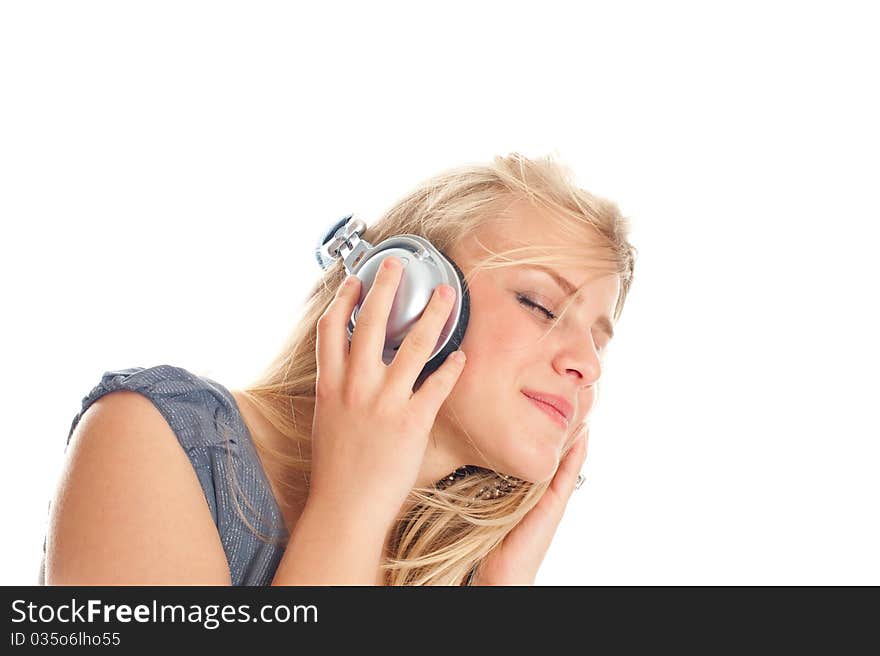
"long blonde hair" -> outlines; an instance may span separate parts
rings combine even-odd
[[[619,318],[632,281],[636,251],[628,242],[629,222],[612,203],[574,186],[569,170],[550,157],[530,159],[513,152],[490,163],[456,167],[424,181],[368,227],[362,237],[374,245],[393,235],[407,233],[423,236],[448,255],[458,241],[470,238],[485,222],[504,216],[505,209],[518,200],[527,199],[569,238],[571,246],[556,250],[533,244],[489,255],[464,276],[467,282],[480,270],[528,263],[594,265],[602,272],[618,274],[621,288],[614,310],[614,321]],[[536,483],[521,481],[489,469],[474,467],[467,476],[426,488],[417,486],[409,494],[406,512],[394,523],[381,565],[386,585],[467,585],[482,561],[538,502],[551,481]],[[296,446],[285,453],[257,443],[261,456],[280,466],[285,475],[279,483],[283,491],[303,500],[307,494],[311,469],[310,448],[316,377],[316,325],[346,273],[339,260],[326,270],[307,298],[303,313],[275,359],[253,382],[240,391],[260,410],[270,423]],[[482,490],[495,488],[500,483],[507,485],[507,492],[500,496],[480,494]],[[246,522],[264,542],[279,540],[261,533],[243,517]],[[580,424],[569,437],[569,447],[584,425]]]

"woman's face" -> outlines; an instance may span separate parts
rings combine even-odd
[[[480,271],[469,281],[470,317],[461,348],[467,355],[466,366],[446,402],[446,410],[455,412],[449,429],[465,443],[457,445],[469,462],[537,483],[551,479],[572,431],[584,421],[594,402],[595,386],[600,377],[602,354],[610,338],[603,323],[610,321],[620,288],[617,275],[601,275],[589,268],[552,268],[557,274],[578,288],[584,285],[558,325],[540,341],[553,322],[540,308],[529,306],[529,300],[558,316],[569,297],[552,276],[537,269],[521,265]],[[512,207],[507,213],[514,219],[509,223],[488,225],[477,233],[478,240],[494,251],[524,245],[562,245],[547,234],[546,222],[529,204]],[[566,426],[526,396],[525,392],[551,394],[567,399],[573,412]],[[487,254],[474,239],[470,239],[448,254],[468,276],[475,262]],[[477,447],[474,449],[462,434],[458,421]]]

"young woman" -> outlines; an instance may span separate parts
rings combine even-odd
[[[605,354],[631,285],[636,251],[628,241],[629,225],[615,205],[574,186],[566,169],[550,159],[531,160],[515,153],[486,165],[463,166],[432,177],[396,204],[362,236],[374,245],[392,235],[413,234],[426,238],[460,267],[470,296],[470,315],[460,349],[467,359],[448,358],[419,385],[413,388],[454,305],[455,289],[440,284],[389,365],[381,357],[388,315],[404,272],[399,258],[386,257],[364,299],[359,279],[344,285],[345,268],[336,261],[312,291],[301,319],[278,356],[250,386],[232,392],[217,382],[168,365],[106,372],[72,423],[65,471],[52,504],[45,548],[46,584],[423,585],[531,585],[577,481],[586,454],[589,414],[595,402]],[[349,343],[345,324],[361,299],[356,326]]]

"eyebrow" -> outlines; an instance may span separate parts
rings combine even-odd
[[[527,265],[527,268],[531,268],[549,275],[557,284],[561,289],[569,295],[572,295],[578,290],[574,285],[551,268],[538,264]],[[602,315],[597,321],[598,326],[605,332],[609,340],[613,339],[614,335],[613,325],[610,319],[607,315]]]

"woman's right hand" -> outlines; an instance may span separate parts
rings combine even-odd
[[[429,434],[439,410],[456,383],[465,365],[452,355],[427,378],[415,393],[411,389],[435,347],[454,304],[455,290],[449,285],[438,285],[422,315],[408,333],[391,364],[385,365],[382,359],[388,318],[403,270],[400,259],[389,255],[383,262],[359,312],[349,347],[346,325],[360,295],[360,280],[355,276],[349,277],[350,283],[341,285],[335,297],[317,323],[317,369],[315,410],[312,431],[312,468],[308,503],[330,503],[333,508],[348,508],[373,514],[391,523],[414,486],[424,458]]]

